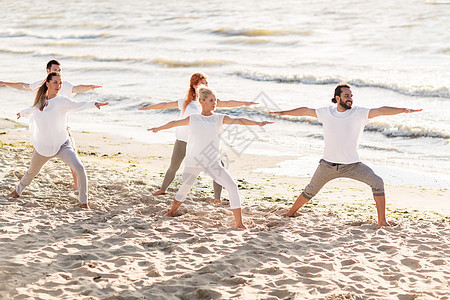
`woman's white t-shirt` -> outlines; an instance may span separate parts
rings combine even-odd
[[[188,130],[189,130],[186,155],[185,166],[188,167],[207,168],[212,164],[220,162],[220,136],[223,124],[224,114],[214,114],[210,116],[204,116],[201,114],[194,114],[190,116]]]
[[[180,119],[183,119],[194,114],[198,114],[201,113],[201,107],[198,101],[191,101],[187,106],[185,111],[183,113],[183,108],[185,100],[184,98],[178,100],[178,107],[180,111]],[[188,126],[180,126],[176,128],[176,138],[181,141],[187,142],[188,138],[189,131]]]
[[[27,115],[31,115],[29,126],[30,140],[38,154],[48,157],[54,156],[58,152],[60,148],[69,138],[67,128],[67,114],[71,111],[76,111],[89,108],[94,108],[96,101],[76,102],[62,95],[58,95],[55,97],[48,100],[48,104],[41,112],[37,107],[32,107],[25,109],[20,112],[20,116],[26,117]]]
[[[344,112],[339,112],[336,107],[330,106],[317,109],[316,110],[318,121],[323,124],[324,138],[325,146],[323,159],[330,162],[344,164],[348,164],[355,163],[360,161],[358,151],[359,142],[365,126],[368,122],[368,116],[370,109],[356,106]]]

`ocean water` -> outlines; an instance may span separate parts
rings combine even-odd
[[[2,0],[0,9],[4,12],[0,26],[0,80],[33,82],[45,77],[45,66],[48,60],[57,59],[62,63],[64,79],[76,84],[100,84],[103,88],[74,96],[75,100],[90,100],[109,101],[111,105],[100,111],[91,110],[73,114],[70,118],[71,129],[115,133],[148,143],[174,143],[174,129],[152,135],[145,130],[178,117],[178,110],[154,111],[137,111],[139,107],[163,101],[174,101],[184,96],[192,73],[203,72],[209,75],[209,85],[216,90],[219,99],[257,100],[260,104],[249,108],[220,109],[222,113],[276,122],[263,128],[227,127],[223,136],[224,146],[238,153],[254,153],[277,156],[291,155],[298,158],[283,162],[275,168],[257,169],[252,171],[299,176],[312,176],[323,151],[322,127],[315,119],[269,116],[264,113],[269,110],[289,109],[301,106],[318,107],[330,105],[335,85],[342,81],[351,83],[355,106],[376,107],[385,105],[424,109],[422,113],[380,117],[371,120],[362,138],[360,150],[361,159],[380,173],[387,183],[442,188],[450,187],[450,25],[450,1],[329,1],[171,1],[86,1],[18,1]],[[16,112],[32,103],[33,94],[4,87],[0,91],[0,117],[14,118]]]

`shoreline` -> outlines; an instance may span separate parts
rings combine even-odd
[[[95,299],[118,297],[165,299],[227,299],[233,297],[249,299],[271,298],[276,299],[346,299],[387,298],[414,299],[421,298],[446,299],[450,277],[450,229],[449,190],[387,185],[387,218],[396,225],[389,228],[377,228],[374,202],[369,187],[355,181],[337,180],[331,182],[293,218],[278,217],[294,200],[310,179],[250,172],[259,167],[275,167],[279,162],[293,157],[269,157],[242,154],[236,158],[231,151],[226,153],[232,162],[228,169],[239,185],[243,203],[243,216],[249,230],[232,229],[233,219],[227,201],[217,205],[212,202],[212,180],[203,173],[174,219],[162,217],[171,203],[181,179],[178,174],[166,195],[155,197],[150,193],[159,187],[170,160],[172,145],[139,143],[132,140],[108,134],[72,132],[89,178],[89,198],[95,209],[85,210],[79,209],[77,197],[71,189],[72,180],[68,167],[58,160],[50,160],[20,198],[14,200],[4,197],[18,182],[18,178],[28,167],[31,150],[28,140],[28,131],[12,120],[0,119],[0,152],[0,186],[1,224],[0,294],[10,297],[45,297]],[[425,203],[443,203],[426,208]]]
[[[143,178],[149,180],[156,191],[159,186],[170,163],[170,158],[174,143],[162,144],[150,144],[137,141],[122,136],[105,133],[82,132],[72,131],[76,146],[83,162],[87,159],[104,166],[121,166],[117,171],[128,170],[134,170],[141,174],[146,174]],[[288,205],[292,203],[309,182],[310,177],[302,177],[272,174],[257,171],[258,169],[277,168],[278,163],[298,158],[294,156],[270,156],[240,153],[238,155],[230,149],[226,149],[224,161],[229,163],[227,168],[238,183],[240,191],[246,194],[244,198]],[[418,211],[450,215],[450,204],[446,200],[450,198],[450,189],[425,187],[412,185],[392,185],[386,184],[387,206],[387,211],[392,210]],[[337,179],[328,183],[311,202],[318,202],[314,206],[340,205],[349,204],[345,197],[349,194],[354,198],[364,199],[368,201],[367,205],[374,205],[369,187],[362,183],[348,179]],[[0,144],[11,144],[15,147],[33,148],[29,142],[28,131],[24,125],[8,119],[0,119],[1,132],[0,137]],[[202,187],[198,184],[194,184],[193,189],[212,194],[212,186],[205,184],[210,178],[202,172],[199,178],[206,182]],[[168,190],[174,193],[181,183],[182,165]],[[423,201],[430,193],[435,198],[431,201]]]

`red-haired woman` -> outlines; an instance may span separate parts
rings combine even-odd
[[[197,114],[201,112],[201,107],[198,102],[197,88],[201,85],[208,86],[207,75],[202,73],[194,73],[190,79],[190,86],[185,97],[177,101],[165,102],[160,103],[141,108],[138,110],[163,109],[172,109],[177,108],[181,111],[180,115],[180,119],[183,119],[193,114]],[[188,126],[176,127],[176,139],[171,159],[171,163],[166,173],[162,184],[159,190],[155,191],[152,195],[160,195],[165,194],[166,190],[175,177],[176,173],[180,166],[186,155],[186,148],[188,136]],[[254,102],[239,101],[235,100],[223,101],[217,99],[217,107],[229,107],[246,106],[258,104]],[[220,202],[220,199],[222,188],[216,181],[213,182],[214,194],[214,198],[215,202]]]

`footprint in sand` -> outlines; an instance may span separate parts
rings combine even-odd
[[[433,264],[436,265],[444,265],[448,263],[443,259],[437,259],[430,262]]]
[[[299,274],[300,276],[313,277],[317,277],[321,275],[317,274],[325,270],[323,268],[307,265],[305,266],[303,266],[294,268]]]
[[[159,271],[155,269],[151,269],[151,270],[147,272],[147,276],[150,277],[159,277],[162,275],[158,272]]]
[[[183,232],[179,232],[181,233],[176,233],[171,235],[170,238],[171,239],[185,239],[194,237],[194,235],[192,234],[187,233]]]
[[[268,267],[260,269],[252,269],[251,272],[254,273],[263,274],[274,275],[283,273],[280,269],[279,267],[273,266],[272,267]]]
[[[341,260],[341,265],[343,266],[347,266],[352,265],[357,263],[358,262],[352,259],[347,259],[342,261]]]
[[[381,277],[387,281],[392,282],[400,280],[403,276],[403,274],[394,272],[386,272],[382,274]]]
[[[326,269],[330,271],[334,271],[335,269],[334,265],[332,263],[318,262],[312,262],[314,263],[310,263],[313,265],[321,268]]]
[[[378,250],[381,252],[385,252],[389,254],[394,254],[398,252],[398,251],[397,247],[393,246],[386,245],[382,245],[382,246],[377,247],[377,251]]]
[[[413,300],[420,297],[420,295],[418,294],[401,294],[396,297],[400,300]]]
[[[222,282],[224,282],[228,284],[235,285],[245,284],[249,283],[249,280],[246,279],[238,276],[230,276],[230,277],[222,279]]]
[[[197,271],[198,274],[216,273],[216,270],[208,266],[206,266],[202,268]]]
[[[295,292],[290,292],[289,290],[281,289],[279,290],[274,291],[270,293],[269,294],[269,295],[282,299],[293,299],[295,295]]]
[[[423,268],[422,267],[419,260],[408,258],[404,258],[406,259],[402,259],[401,262],[402,264],[414,270],[421,268]]]
[[[204,246],[201,246],[193,250],[196,253],[206,254],[213,253],[213,251],[211,251],[208,247]]]
[[[216,291],[209,289],[201,288],[199,288],[194,291],[190,293],[182,295],[181,299],[220,299],[222,298],[222,294]]]

